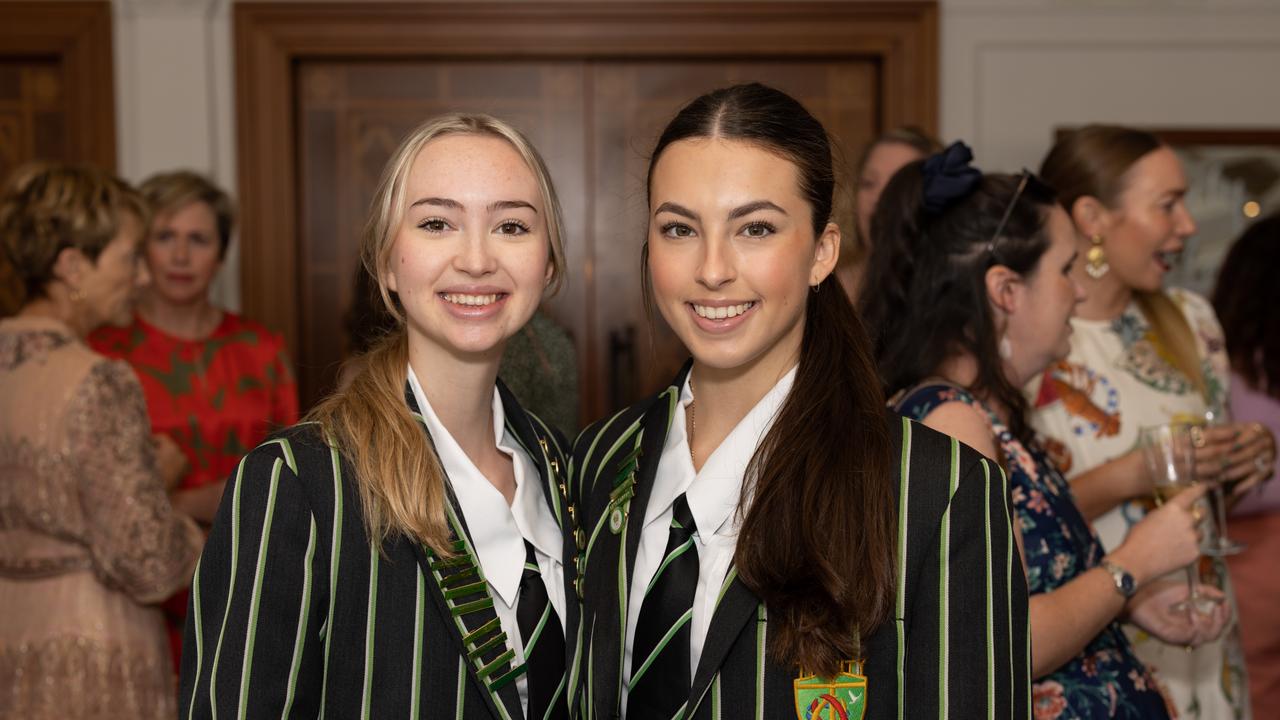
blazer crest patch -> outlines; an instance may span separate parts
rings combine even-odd
[[[823,678],[812,675],[803,675],[793,681],[797,720],[862,720],[866,711],[867,677],[863,676],[861,662],[845,662],[842,671],[832,678]]]

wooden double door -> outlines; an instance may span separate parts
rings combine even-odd
[[[588,421],[655,390],[671,378],[685,358],[685,350],[660,317],[647,318],[641,292],[640,257],[647,216],[645,181],[649,155],[663,126],[684,103],[710,89],[755,80],[784,89],[802,101],[831,131],[836,141],[845,197],[853,192],[846,167],[863,143],[886,123],[886,68],[881,55],[853,52],[815,57],[802,53],[761,53],[729,44],[710,56],[686,57],[675,47],[643,57],[601,57],[599,52],[569,52],[550,57],[381,57],[376,53],[336,57],[303,54],[293,62],[290,75],[295,121],[291,142],[296,161],[295,308],[292,327],[304,405],[332,387],[345,344],[341,320],[353,299],[358,239],[381,168],[402,137],[425,118],[448,111],[482,111],[510,121],[530,138],[548,162],[564,211],[569,278],[561,293],[545,302],[544,311],[571,335],[577,351],[582,420]],[[255,302],[270,302],[270,293],[255,293],[251,272],[246,273],[246,309],[253,313]],[[715,13],[732,12],[727,6],[712,3]],[[907,119],[928,125],[931,117],[912,116]],[[840,210],[847,222],[847,202]]]

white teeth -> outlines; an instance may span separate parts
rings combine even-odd
[[[735,317],[744,313],[749,309],[754,306],[754,301],[731,306],[707,306],[694,304],[693,307],[696,314],[701,317],[709,319],[725,319]]]
[[[443,296],[446,301],[456,304],[470,306],[482,306],[494,303],[499,298],[497,294],[476,295],[472,294],[450,293],[444,293]]]

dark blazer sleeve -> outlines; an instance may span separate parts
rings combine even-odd
[[[924,550],[910,605],[904,679],[907,717],[998,718],[1030,718],[1029,614],[1025,578],[1012,534],[1009,488],[1000,466],[952,440],[952,461],[945,507]]]
[[[323,637],[328,591],[327,537],[318,525],[298,476],[293,449],[285,438],[263,444],[245,457],[229,481],[191,588],[181,666],[180,694],[181,718],[250,717],[318,716],[323,672]]]

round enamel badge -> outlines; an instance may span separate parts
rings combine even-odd
[[[620,533],[624,524],[625,517],[622,508],[615,506],[612,510],[609,517],[609,526],[612,533],[616,535]]]

